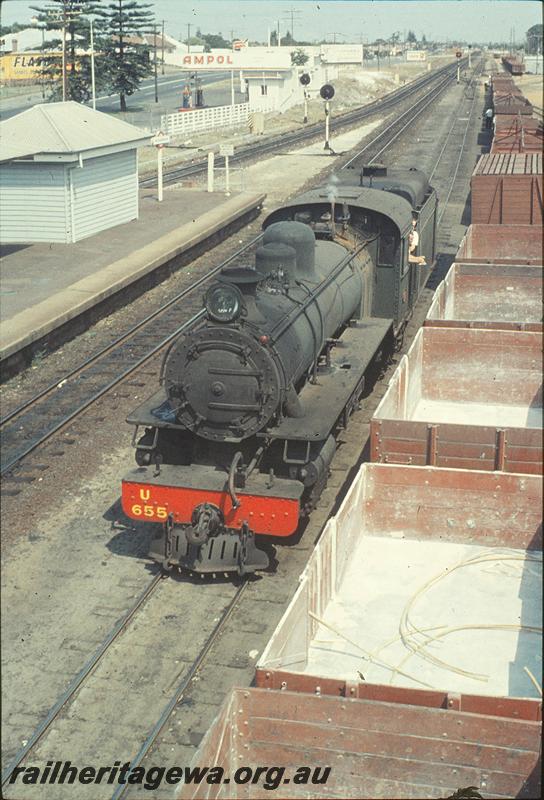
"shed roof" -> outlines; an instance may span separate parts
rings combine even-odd
[[[24,157],[74,155],[88,151],[118,146],[125,150],[128,143],[137,146],[148,141],[152,137],[146,131],[104,113],[92,109],[73,101],[39,104],[23,112],[0,123],[0,161],[6,161]]]

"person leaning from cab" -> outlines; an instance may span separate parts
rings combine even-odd
[[[410,263],[414,263],[424,265],[426,265],[426,261],[425,256],[420,256],[416,255],[416,251],[419,244],[419,234],[417,230],[417,218],[412,218],[412,229],[408,235],[409,251],[408,259]]]

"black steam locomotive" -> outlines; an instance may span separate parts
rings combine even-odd
[[[255,265],[226,268],[205,294],[206,319],[173,342],[163,361],[160,389],[126,420],[135,427],[136,468],[123,478],[122,502],[125,513],[133,519],[161,523],[151,544],[150,556],[167,568],[174,566],[199,572],[249,572],[267,567],[268,555],[257,546],[256,536],[289,537],[296,531],[300,518],[311,510],[324,487],[335,450],[335,436],[361,398],[367,370],[394,348],[434,261],[437,195],[417,169],[387,174],[385,167],[342,171],[340,180],[302,195],[265,218],[262,243],[255,253]],[[419,237],[418,254],[426,257],[426,265],[409,253],[415,227]]]

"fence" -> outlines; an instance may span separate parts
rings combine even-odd
[[[249,102],[232,105],[190,110],[161,116],[161,130],[170,135],[184,134],[224,127],[235,126],[242,124],[247,124],[249,117]]]

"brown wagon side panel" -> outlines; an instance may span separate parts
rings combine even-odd
[[[310,618],[319,607],[329,637],[333,633],[324,620],[342,625],[338,612],[357,589],[352,580],[361,573],[360,602],[375,596],[372,589],[365,588],[363,566],[376,542],[385,538],[401,547],[411,539],[432,542],[442,547],[477,545],[490,555],[495,547],[499,559],[506,546],[521,554],[541,549],[542,483],[538,476],[365,463],[357,474],[338,513],[329,521],[300,580],[297,592],[257,665],[256,684],[262,691],[247,716],[239,714],[248,731],[247,749],[265,759],[275,755],[294,767],[297,747],[317,764],[331,764],[336,782],[313,793],[311,797],[443,797],[466,785],[476,786],[484,796],[538,797],[541,703],[528,681],[523,683],[528,696],[482,695],[439,689],[386,684],[369,680],[372,654],[358,661],[367,678],[343,661],[336,638],[330,644],[328,662],[315,658],[315,648],[327,648],[321,627],[306,645],[314,654],[305,671],[290,668],[284,659],[290,631],[297,636],[291,617],[293,610]],[[345,626],[351,648],[358,642],[371,648],[362,615],[359,627]],[[409,558],[404,571],[399,573],[399,585],[408,581],[407,598],[418,583],[410,584],[410,567],[415,565]],[[321,582],[320,574],[332,574],[334,581]],[[518,667],[526,662],[526,654],[517,657]],[[344,580],[353,588],[343,594]],[[438,685],[448,685],[447,675]],[[396,620],[398,609],[390,613]]]
[[[493,264],[467,264],[454,262],[443,281],[438,285],[424,325],[438,327],[471,327],[492,329],[542,331],[542,269],[533,266]]]
[[[488,154],[481,157],[475,168],[471,179],[472,207],[472,224],[543,225],[543,195],[542,175],[543,171],[542,154]]]
[[[527,264],[542,265],[542,253],[543,231],[542,226],[534,225],[501,225],[471,224],[467,230],[455,258],[456,262],[482,263],[487,262],[495,264]]]
[[[537,772],[539,724],[534,722],[498,719],[490,716],[423,706],[397,705],[382,701],[338,698],[252,688],[233,689],[195,756],[192,765],[212,764],[222,767],[230,782],[217,785],[181,786],[180,798],[262,798],[265,774],[256,785],[235,783],[236,769],[241,766],[253,769],[263,765],[281,765],[284,772],[270,774],[269,779],[276,778],[281,797],[404,798],[441,797],[471,784],[492,797],[530,797],[538,788]],[[310,767],[310,777],[327,778],[327,782],[303,785],[292,780],[298,767]],[[228,753],[221,747],[228,727],[237,731]]]
[[[407,355],[403,357],[371,422],[371,460],[376,462],[463,469],[494,470],[540,474],[542,470],[542,426],[537,425],[542,409],[542,335],[537,332],[425,326],[417,335]],[[495,406],[501,410],[494,423],[485,424],[492,411]]]

